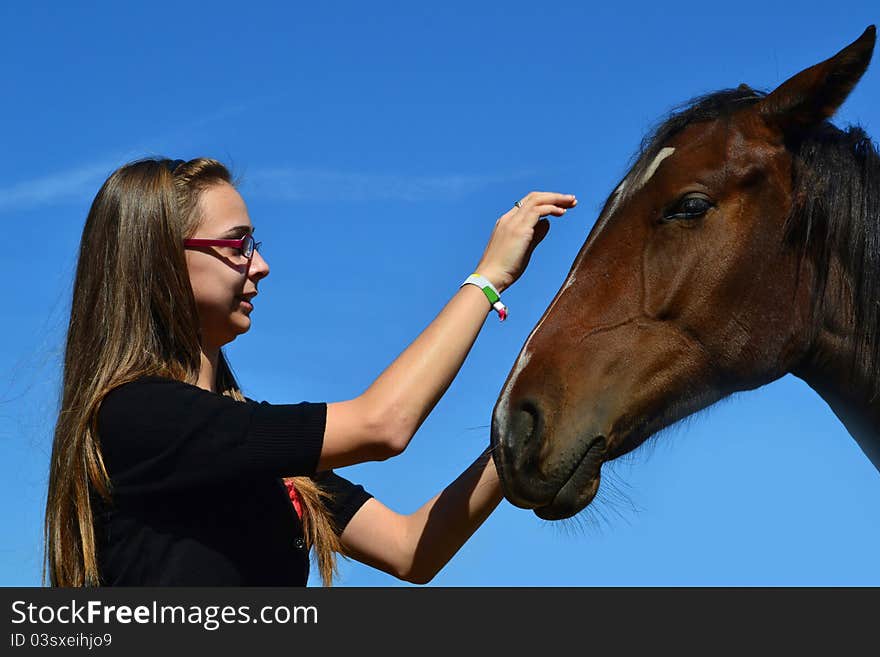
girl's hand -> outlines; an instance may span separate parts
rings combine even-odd
[[[534,250],[547,234],[550,226],[546,216],[562,216],[568,208],[574,207],[577,202],[573,195],[545,192],[530,192],[520,203],[521,207],[514,207],[498,219],[485,251],[475,272],[485,277],[501,292],[515,282],[524,271]]]

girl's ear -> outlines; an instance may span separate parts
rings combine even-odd
[[[783,83],[757,104],[757,110],[767,122],[785,133],[802,131],[830,118],[844,101],[866,70],[871,58],[875,42],[875,25],[870,25],[858,39],[832,57],[800,72]]]

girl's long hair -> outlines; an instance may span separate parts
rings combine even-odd
[[[54,432],[44,530],[44,585],[47,573],[52,586],[100,586],[93,504],[97,497],[112,502],[112,485],[102,458],[96,419],[103,398],[112,388],[148,375],[159,375],[196,385],[200,366],[200,336],[197,309],[186,266],[183,241],[194,234],[201,219],[199,199],[203,191],[216,184],[234,184],[226,167],[216,160],[200,157],[171,168],[169,159],[139,159],[116,170],[101,187],[88,213],[81,239],[64,360],[60,410]],[[325,504],[326,494],[310,477],[294,477],[293,482],[305,505],[304,529],[325,586],[330,586],[336,570],[336,554],[342,549]],[[245,401],[222,349],[215,384],[219,394]]]

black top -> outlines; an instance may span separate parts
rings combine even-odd
[[[310,475],[334,495],[328,507],[339,533],[372,495],[331,471],[315,474],[322,445],[326,418],[326,404],[277,405],[249,400],[242,402],[184,383],[161,377],[146,377],[116,388],[105,396],[98,414],[98,433],[104,462],[110,476],[112,504],[108,507],[94,494],[99,570],[102,584],[149,586],[305,586],[310,566],[301,524],[280,477]]]

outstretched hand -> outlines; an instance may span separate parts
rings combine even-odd
[[[573,195],[545,192],[531,192],[509,211],[500,217],[497,221],[489,242],[475,271],[489,280],[498,289],[499,293],[514,283],[524,271],[534,250],[547,234],[551,225],[546,216],[562,216],[566,210],[575,206],[577,201]]]

